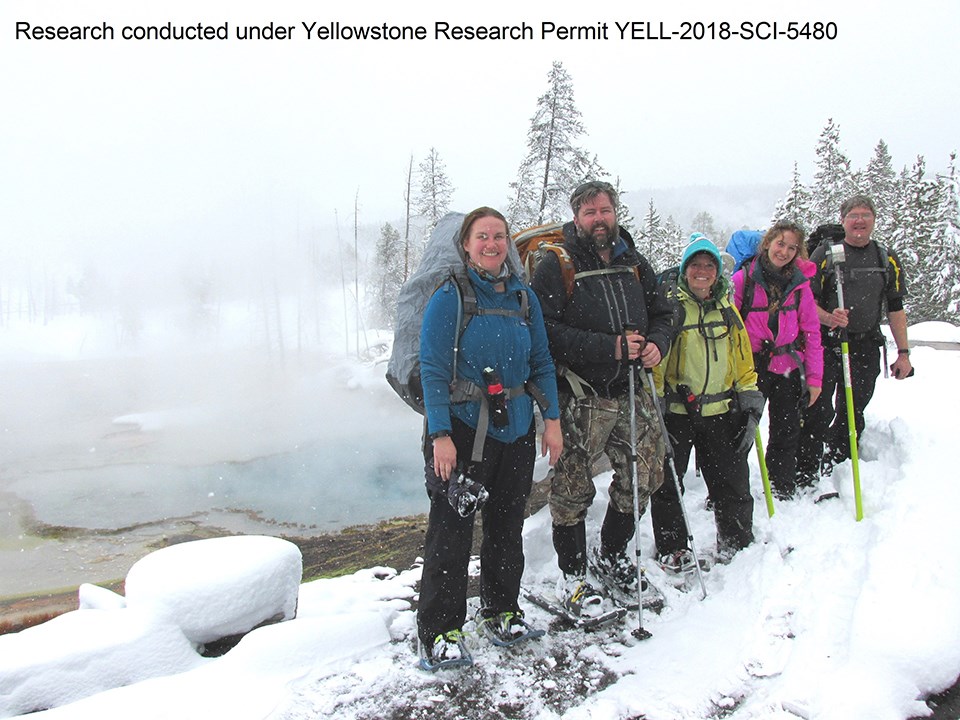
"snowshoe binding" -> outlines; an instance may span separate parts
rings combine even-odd
[[[497,613],[484,608],[477,613],[476,621],[477,627],[493,644],[502,647],[509,647],[528,640],[539,638],[545,636],[545,631],[531,626],[524,618],[522,611],[509,611]]]

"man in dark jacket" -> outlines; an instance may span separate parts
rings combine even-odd
[[[575,283],[568,297],[559,257],[547,252],[537,268],[531,284],[541,301],[551,352],[558,367],[564,449],[556,465],[550,488],[553,540],[562,574],[557,589],[558,598],[576,613],[599,597],[586,580],[588,562],[585,519],[596,492],[592,477],[592,464],[605,452],[614,471],[599,544],[588,557],[592,572],[615,599],[636,598],[636,567],[625,551],[634,531],[630,425],[631,401],[636,412],[638,485],[641,511],[663,480],[664,446],[654,404],[638,367],[635,398],[629,398],[629,364],[652,369],[668,351],[674,333],[671,306],[658,291],[654,271],[636,249],[632,239],[617,223],[618,194],[609,183],[593,181],[577,187],[570,200],[575,219],[563,227],[564,247],[573,264]]]

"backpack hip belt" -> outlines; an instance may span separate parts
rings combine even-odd
[[[478,420],[471,457],[471,462],[480,462],[489,424],[490,413],[488,400],[484,388],[468,380],[459,379],[451,383],[450,396],[450,403],[462,403],[475,401],[480,403]],[[525,384],[503,389],[507,401],[525,394],[530,395],[541,408],[547,408],[548,402],[545,394],[533,381],[526,381]]]
[[[711,393],[694,396],[701,408],[709,404],[732,398],[734,394],[733,388],[717,393]],[[669,403],[677,403],[686,406],[687,398],[681,393],[675,390],[670,390],[664,394],[664,399]]]

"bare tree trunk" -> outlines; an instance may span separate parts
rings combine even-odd
[[[411,213],[410,208],[412,189],[412,174],[413,156],[411,153],[408,170],[408,176],[405,195],[406,210],[404,243],[404,257],[403,280],[406,281],[410,273],[410,221]]]
[[[282,316],[281,301],[278,282],[276,276],[274,278],[274,296],[276,321],[279,353],[280,359],[281,369],[285,370],[285,344],[282,321]]]
[[[360,338],[361,316],[359,294],[359,262],[358,239],[358,221],[359,207],[358,203],[359,193],[359,189],[357,189],[355,197],[354,228],[355,262],[354,285],[356,327],[357,333],[356,341],[357,357],[360,358]]]
[[[335,214],[337,237],[337,241],[340,263],[344,318],[344,326],[345,354],[349,354],[349,327],[348,314],[347,291],[345,279],[345,271],[343,257],[343,247],[340,232],[338,212],[335,209]]]
[[[552,160],[555,129],[557,96],[555,92],[552,101],[550,125],[550,131],[548,137],[548,145],[544,165],[544,170],[538,224],[542,224],[545,221],[544,216],[544,210],[547,203],[549,182]]]

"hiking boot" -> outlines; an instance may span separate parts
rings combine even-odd
[[[622,598],[636,597],[637,592],[637,568],[624,551],[612,556],[601,552],[598,548],[594,548],[589,555],[589,567],[603,586],[612,593]],[[646,582],[644,578],[642,589],[646,589]]]
[[[431,645],[421,644],[420,653],[420,667],[425,670],[432,671],[442,667],[452,667],[472,665],[473,659],[464,643],[465,635],[459,630],[453,630],[436,636]]]
[[[594,587],[587,582],[585,577],[563,573],[557,582],[555,593],[558,601],[567,611],[576,616],[592,616],[600,614],[603,610],[603,597]]]
[[[681,574],[695,570],[696,564],[693,554],[690,550],[686,548],[659,556],[658,563],[665,571]]]

